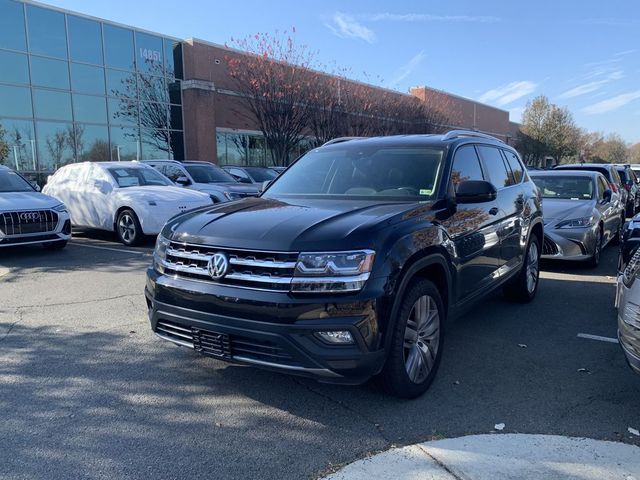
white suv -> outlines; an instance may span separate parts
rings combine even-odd
[[[170,180],[148,165],[134,161],[132,162],[85,162],[61,167],[49,180],[43,191],[62,199],[69,208],[73,225],[104,230],[115,231],[120,241],[126,245],[135,245],[141,242],[145,235],[157,235],[169,218],[186,211],[213,204],[210,197],[204,193],[188,190],[175,186]]]
[[[0,247],[31,244],[41,244],[47,248],[56,249],[64,248],[71,237],[71,223],[66,206],[56,199],[39,192],[26,180],[16,172],[0,164]]]

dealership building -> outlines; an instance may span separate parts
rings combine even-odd
[[[0,0],[0,162],[30,175],[45,176],[64,164],[83,161],[150,159],[170,158],[214,161],[220,164],[269,164],[271,158],[257,124],[246,115],[242,115],[243,101],[228,71],[225,59],[229,54],[239,55],[243,53],[197,39],[179,39],[29,1],[17,0]],[[470,128],[495,135],[510,143],[519,125],[509,121],[509,112],[427,87],[416,87],[408,94],[392,92],[400,97],[410,95],[426,101],[427,97],[442,96],[457,113],[454,127]],[[380,87],[367,86],[373,98]]]

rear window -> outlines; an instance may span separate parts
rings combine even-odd
[[[608,168],[604,167],[587,166],[575,165],[568,166],[564,166],[557,168],[563,170],[571,170],[594,171],[603,174],[608,181],[611,181],[611,174]]]

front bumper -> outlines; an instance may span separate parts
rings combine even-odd
[[[542,258],[547,259],[556,259],[582,261],[590,259],[593,255],[595,250],[597,235],[597,227],[592,228],[558,229],[553,228],[545,229],[545,234]]]
[[[322,303],[293,298],[286,292],[268,292],[217,285],[165,276],[150,268],[147,273],[146,296],[152,330],[161,338],[224,361],[247,364],[281,372],[310,377],[328,383],[360,384],[381,371],[385,358],[380,335],[378,300],[372,298],[355,300],[351,297],[331,298],[330,302]],[[354,339],[354,345],[328,345],[315,336],[315,331],[348,330]]]
[[[622,281],[622,277],[618,276],[616,291],[616,305],[618,309],[618,339],[623,351],[630,366],[636,373],[640,374],[640,328],[636,328],[628,322],[635,322],[636,325],[640,325],[640,281],[636,280],[630,287],[625,286]]]

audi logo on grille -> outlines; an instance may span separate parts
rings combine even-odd
[[[38,212],[24,212],[19,215],[20,219],[24,221],[39,221],[40,219],[40,213]]]

